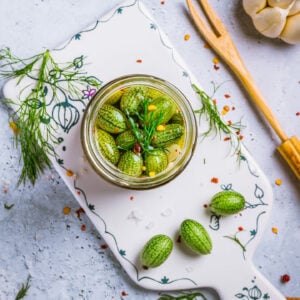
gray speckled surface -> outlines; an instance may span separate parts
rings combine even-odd
[[[31,285],[26,299],[158,299],[158,293],[145,291],[132,284],[125,274],[85,215],[81,214],[80,218],[75,214],[79,206],[55,171],[50,169],[43,175],[34,187],[26,185],[16,189],[16,184],[20,170],[19,163],[19,151],[13,147],[12,133],[9,129],[7,111],[1,101],[0,110],[0,149],[1,155],[0,166],[0,300],[13,299],[22,283],[26,281],[27,276],[31,275]],[[142,0],[169,38],[196,77],[207,91],[212,91],[212,82],[219,83],[228,81],[224,86],[224,92],[231,93],[230,104],[236,108],[235,114],[241,117],[247,127],[244,131],[244,143],[269,179],[274,189],[274,203],[272,213],[266,230],[254,257],[255,266],[286,296],[300,296],[300,194],[299,183],[274,149],[279,142],[275,136],[251,104],[249,99],[226,67],[221,62],[219,71],[214,70],[212,60],[215,56],[213,52],[203,47],[204,42],[196,32],[189,19],[184,1],[176,1]],[[266,39],[255,31],[249,19],[242,10],[241,1],[216,1],[210,1],[229,30],[250,72],[258,83],[262,92],[289,136],[294,135],[300,136],[300,117],[296,113],[300,111],[300,46],[289,46],[277,40]],[[117,5],[121,1],[73,0],[68,1],[50,0],[0,0],[0,46],[9,46],[18,56],[26,57],[54,47]],[[290,282],[284,284],[280,282],[280,276],[285,273],[291,276]],[[71,213],[65,216],[62,211],[65,206],[71,207]],[[213,292],[204,291],[209,299],[217,299]],[[191,34],[191,39],[187,42],[183,38],[185,34]],[[279,177],[282,181],[282,186],[277,186],[275,182]],[[278,227],[278,234],[272,233],[271,227]],[[4,209],[5,204],[14,205],[10,210]],[[81,230],[82,224],[86,225],[86,231]],[[0,87],[5,83],[1,79]]]

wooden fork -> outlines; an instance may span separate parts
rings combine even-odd
[[[200,33],[203,37],[214,50],[227,64],[230,68],[240,80],[252,99],[254,103],[264,116],[275,132],[280,139],[282,143],[276,148],[300,181],[300,141],[296,136],[288,137],[274,115],[255,83],[249,72],[243,62],[228,32],[223,24],[212,8],[209,5],[207,0],[198,0],[204,13],[207,18],[208,22],[205,22],[199,15],[191,0],[186,0],[191,15]]]

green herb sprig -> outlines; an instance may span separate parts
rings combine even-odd
[[[157,126],[160,125],[163,117],[163,113],[161,112],[155,117],[153,111],[149,112],[148,108],[150,104],[150,99],[144,98],[141,103],[141,109],[135,111],[131,114],[128,112],[125,113],[129,121],[130,126],[134,135],[142,149],[142,152],[145,153],[153,150],[153,145],[152,147],[151,142],[156,131]]]
[[[31,277],[29,275],[25,284],[22,284],[21,288],[18,292],[15,298],[15,300],[19,300],[23,299],[26,295],[30,287],[30,281]]]
[[[240,121],[235,123],[229,122],[225,122],[222,117],[215,102],[213,101],[211,96],[210,96],[202,90],[198,88],[194,83],[192,86],[200,98],[202,106],[200,109],[194,111],[194,113],[199,115],[199,120],[203,115],[208,122],[208,128],[201,136],[206,137],[213,133],[217,135],[225,134],[229,136],[231,142],[237,141],[236,151],[240,156],[240,139],[236,136],[236,132],[240,132],[244,127]]]
[[[51,90],[52,96],[51,102],[59,102],[59,92],[68,94],[70,98],[82,97],[82,87],[86,87],[88,83],[98,89],[101,83],[92,76],[88,76],[80,70],[84,63],[84,57],[80,57],[71,62],[62,64],[55,62],[49,50],[25,59],[14,56],[9,48],[4,48],[0,50],[0,76],[9,79],[16,78],[19,85],[25,79],[30,79],[31,83],[26,85],[21,91],[18,97],[17,101],[7,100],[8,103],[14,106],[15,110],[10,117],[10,125],[15,133],[15,145],[21,149],[21,161],[23,165],[18,184],[24,183],[28,180],[34,185],[38,177],[43,173],[45,169],[51,165],[50,156],[55,155],[53,144],[58,143],[55,135],[56,129],[47,110],[47,96]]]

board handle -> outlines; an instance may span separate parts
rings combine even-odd
[[[229,269],[227,276],[223,276],[224,280],[220,286],[216,290],[221,300],[244,299],[267,299],[286,300],[286,297],[284,296],[251,264],[246,267],[237,274],[232,274]]]

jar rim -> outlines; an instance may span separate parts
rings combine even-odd
[[[193,155],[197,139],[197,125],[194,113],[190,103],[186,97],[176,86],[165,80],[155,76],[144,74],[133,74],[119,77],[108,82],[100,88],[87,105],[84,113],[81,125],[81,142],[84,154],[94,171],[104,179],[112,184],[131,189],[150,189],[160,186],[169,182],[181,173],[185,168],[191,159]],[[136,177],[124,174],[114,165],[105,159],[100,153],[97,147],[94,135],[95,119],[100,108],[113,93],[118,89],[135,85],[145,85],[156,89],[170,96],[179,108],[184,117],[186,137],[185,137],[181,155],[172,166],[168,166],[165,170],[152,177]]]

